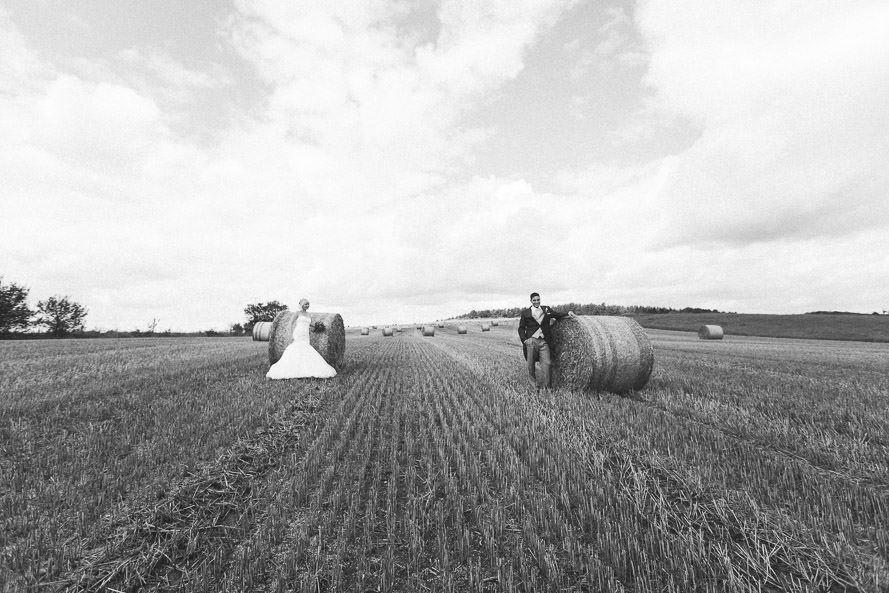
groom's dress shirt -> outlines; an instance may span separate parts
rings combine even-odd
[[[541,307],[537,307],[531,306],[531,313],[534,318],[537,322],[539,326],[538,328],[531,337],[538,338],[544,338],[544,335],[542,331],[543,323],[545,314]]]

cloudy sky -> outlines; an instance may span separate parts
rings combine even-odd
[[[889,4],[882,0],[493,0],[383,0],[328,2],[221,0],[2,0],[0,18],[0,276],[31,288],[31,303],[57,293],[88,306],[87,329],[144,329],[153,318],[172,330],[222,329],[242,320],[246,304],[276,299],[292,305],[306,295],[316,311],[340,312],[348,324],[429,321],[479,308],[523,305],[534,289],[551,305],[571,301],[706,307],[740,312],[797,313],[815,310],[889,310]]]

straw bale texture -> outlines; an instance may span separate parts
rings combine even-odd
[[[457,333],[460,334],[467,334],[467,326],[462,324],[457,326]]]
[[[395,334],[393,328],[389,327],[384,327],[382,330],[382,335],[385,337],[391,337]]]
[[[430,337],[434,336],[435,332],[435,327],[432,325],[428,325],[423,327],[423,336]]]
[[[310,343],[322,356],[328,364],[339,370],[343,364],[345,349],[345,328],[341,315],[334,313],[323,313],[313,312],[309,314],[313,323],[320,322],[324,324],[324,330],[320,332],[309,330]],[[269,359],[271,365],[279,360],[287,346],[293,341],[292,332],[298,314],[290,311],[281,311],[272,323],[269,345]]]
[[[369,335],[369,328],[365,328],[367,327],[361,329],[360,335]]]
[[[253,341],[269,341],[270,332],[271,330],[272,322],[257,322],[253,327],[252,333]]]
[[[698,331],[698,335],[699,339],[721,340],[724,336],[723,327],[716,325],[702,325]]]
[[[607,391],[617,393],[643,389],[648,381],[654,365],[654,352],[649,340],[641,326],[633,319],[616,316],[579,316],[575,318],[564,318],[555,325],[552,332],[553,386],[579,390]]]
[[[481,331],[485,332],[490,331],[490,324],[486,323],[483,323],[481,326]]]

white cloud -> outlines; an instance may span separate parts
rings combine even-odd
[[[632,21],[623,7],[609,7],[604,10],[607,20],[597,31],[592,31],[582,38],[576,38],[563,45],[564,52],[571,65],[570,75],[573,80],[578,80],[590,75],[600,75],[604,73],[611,73],[620,68],[637,68],[647,64],[647,56],[636,40]]]
[[[445,268],[470,277],[466,283],[456,282],[453,291],[492,286],[488,273],[474,271],[478,253],[486,254],[485,271],[513,248],[487,249],[484,219],[497,213],[496,228],[506,230],[503,213],[465,199],[454,176],[472,160],[472,150],[489,132],[462,127],[459,120],[476,101],[521,70],[524,53],[543,28],[557,19],[561,3],[500,3],[480,13],[469,3],[444,5],[434,45],[423,45],[429,37],[400,35],[411,14],[405,5],[367,4],[345,8],[317,8],[269,2],[244,5],[228,25],[231,40],[268,85],[264,109],[226,129],[216,145],[198,146],[171,127],[184,113],[181,99],[217,84],[217,78],[178,63],[165,51],[139,46],[97,61],[71,55],[64,61],[77,72],[36,60],[33,67],[50,70],[45,82],[15,107],[20,134],[0,144],[0,164],[16,171],[16,191],[4,197],[19,228],[0,241],[4,253],[11,256],[10,278],[27,270],[36,297],[61,291],[90,305],[90,325],[125,328],[142,326],[155,317],[179,330],[218,327],[239,319],[246,302],[276,298],[290,303],[303,294],[311,295],[317,307],[334,306],[358,317],[396,310],[402,316],[442,306],[428,295],[453,282],[446,274],[426,275],[440,248],[453,250],[462,262]],[[421,228],[459,229],[466,224],[479,227],[478,251],[451,231],[431,242]],[[469,192],[482,202],[509,203],[497,181],[480,188],[471,181]],[[427,217],[447,200],[453,203],[435,219]]]
[[[27,44],[24,37],[12,22],[4,9],[0,6],[0,94],[8,96],[16,96],[28,91],[38,84],[40,79],[48,75],[49,68],[44,65],[37,54]]]
[[[698,142],[666,163],[666,179],[660,194],[664,239],[671,242],[723,241],[738,242],[843,234],[889,224],[889,214],[883,194],[889,183],[889,171],[879,164],[889,160],[884,130],[889,129],[889,42],[884,34],[889,26],[889,9],[883,3],[778,3],[765,10],[749,3],[724,1],[705,4],[646,2],[637,11],[638,22],[650,45],[651,59],[647,80],[656,92],[657,106],[665,113],[677,113],[701,124],[703,132]]]

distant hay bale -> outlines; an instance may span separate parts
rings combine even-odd
[[[702,325],[698,331],[698,335],[699,339],[716,340],[721,340],[724,335],[723,328],[718,325]]]
[[[457,329],[457,333],[460,334],[467,334],[468,329],[466,325],[460,324],[462,325],[458,325]]]
[[[443,322],[439,322],[437,325],[438,328],[444,328],[445,326],[445,324]]]
[[[376,329],[378,329],[378,327],[379,326],[375,325],[370,326],[375,330]]]
[[[382,331],[382,335],[385,337],[391,337],[394,335],[394,331],[392,327],[383,327]]]
[[[360,334],[361,335],[369,335],[369,328],[365,327],[361,329]]]
[[[486,323],[482,323],[484,324],[481,324],[481,331],[486,332],[490,331],[490,324]]]
[[[271,330],[272,322],[257,322],[253,327],[252,333],[253,341],[269,341],[270,334]]]
[[[435,332],[435,328],[431,325],[428,325],[423,327],[422,335],[426,337],[430,337],[434,336]]]
[[[552,337],[553,363],[553,386],[579,390],[606,391],[618,393],[642,389],[648,381],[654,365],[654,352],[649,340],[641,326],[633,319],[616,316],[580,316],[561,320],[553,328]]]
[[[320,353],[327,363],[339,370],[343,365],[345,349],[345,328],[341,315],[334,313],[319,313],[313,312],[309,314],[313,323],[322,322],[325,330],[318,332],[309,329],[310,344]],[[270,364],[276,363],[281,357],[285,349],[293,340],[293,326],[297,317],[297,313],[289,311],[281,311],[272,323],[269,344],[269,356]]]
[[[500,324],[499,323],[497,320],[492,320],[490,323],[491,326],[496,327]]]

